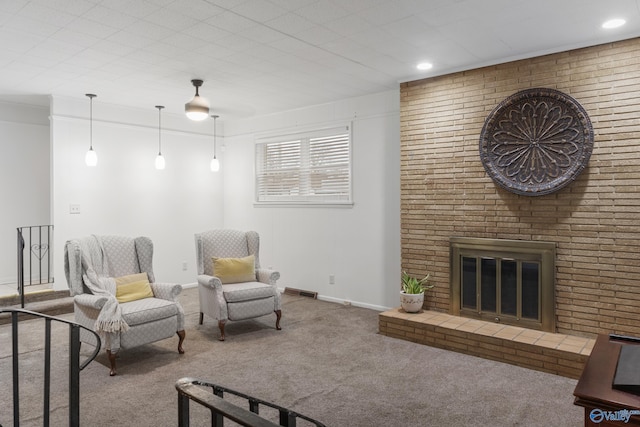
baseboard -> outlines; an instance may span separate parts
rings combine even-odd
[[[285,294],[299,296],[309,297],[315,299],[317,298],[317,292],[313,291],[299,289],[295,288],[285,287],[283,294],[284,293]]]
[[[391,309],[393,307],[386,307],[367,303],[332,297],[318,294],[317,297],[318,300],[335,303],[347,306],[352,306],[369,309],[381,312],[386,311]],[[182,284],[183,289],[197,287],[198,284],[195,281],[194,283]],[[278,287],[278,292],[284,295],[285,291],[285,287]]]
[[[318,295],[317,299],[320,300],[339,304],[348,306],[352,306],[369,309],[382,312],[390,309],[391,308],[371,304],[362,302],[354,301],[332,297],[320,295]]]

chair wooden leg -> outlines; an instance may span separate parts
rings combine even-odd
[[[183,344],[186,334],[185,335],[185,330],[176,331],[179,338],[178,349],[179,354],[184,354]]]
[[[203,316],[204,316],[203,312],[200,312],[199,315],[199,324],[202,325],[203,323]]]
[[[116,353],[112,353],[109,349],[106,350],[110,366],[110,376],[115,376],[116,374]]]
[[[221,320],[219,320],[218,324],[220,331],[221,334],[219,339],[220,341],[224,341],[225,339],[225,322]]]
[[[281,330],[280,324],[281,316],[281,310],[275,310],[275,312],[277,317],[276,324],[276,328],[277,330]]]

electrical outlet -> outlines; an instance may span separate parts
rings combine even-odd
[[[188,269],[188,265],[186,261],[183,261],[182,266],[182,270],[185,271]]]
[[[332,273],[330,276],[329,274],[329,283],[330,285],[334,285],[335,283],[335,277]]]
[[[80,214],[80,205],[78,204],[70,204],[69,209],[69,213],[72,214]]]

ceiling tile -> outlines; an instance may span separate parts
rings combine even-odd
[[[367,31],[373,29],[373,25],[360,16],[351,14],[322,24],[327,28],[341,35],[345,36],[356,33]]]
[[[341,35],[321,26],[317,25],[302,31],[299,33],[295,34],[295,37],[303,41],[315,46],[322,45],[327,43],[341,38]]]
[[[137,0],[133,1],[127,0],[110,0],[107,2],[103,2],[104,6],[120,14],[125,14],[140,19],[152,13],[160,7],[158,5],[146,0]],[[190,0],[194,2],[198,0]]]
[[[239,33],[252,27],[258,25],[255,21],[244,17],[230,11],[225,11],[206,20],[207,23],[214,26],[228,31],[232,33]]]
[[[60,9],[51,8],[44,5],[33,3],[29,3],[17,13],[18,15],[27,16],[32,19],[57,26],[62,26],[66,25],[76,18],[75,16]]]
[[[214,43],[224,37],[230,36],[232,33],[221,28],[215,26],[208,23],[203,22],[199,22],[184,29],[182,32],[193,37],[209,43]],[[250,29],[246,31],[250,31]]]
[[[41,43],[45,40],[45,38],[20,31],[16,31],[7,29],[0,29],[0,49],[17,52],[27,52]]]
[[[397,88],[398,82],[498,63],[509,60],[640,36],[640,0],[617,0],[611,3],[600,0],[483,0],[224,0],[0,0],[0,94],[36,93],[82,97],[87,91],[102,91],[100,101],[132,106],[162,97],[169,113],[183,113],[184,103],[192,93],[191,78],[205,78],[205,89],[216,94],[216,108],[229,104],[228,114],[263,114]],[[600,21],[614,14],[627,18],[627,26],[609,33],[600,28]],[[435,66],[430,72],[417,72],[415,61],[430,60]]]
[[[275,29],[289,35],[293,35],[312,28],[315,24],[312,22],[300,16],[293,13],[287,13],[264,23],[269,27]]]
[[[0,1],[0,12],[3,12],[15,14],[25,7],[31,0],[12,0],[10,1]]]
[[[383,25],[407,18],[411,17],[414,13],[410,10],[405,9],[392,2],[384,2],[362,11],[359,15],[366,21],[378,26]]]
[[[164,8],[156,11],[146,16],[144,20],[158,25],[164,27],[169,28],[175,31],[182,31],[200,22],[198,19],[185,15],[174,10]]]
[[[253,1],[243,3],[231,9],[232,12],[251,20],[262,23],[286,14],[287,10],[267,0],[255,0]]]
[[[110,27],[116,29],[122,29],[134,24],[140,19],[135,12],[135,7],[133,13],[130,9],[120,10],[115,10],[111,8],[100,5],[97,5],[83,14],[81,18],[86,21],[87,25],[101,25]],[[80,20],[76,19],[75,21],[77,26]]]
[[[11,17],[7,16],[6,22],[3,22],[2,27],[3,29],[10,30],[17,33],[26,33],[45,38],[54,34],[60,30],[60,26],[40,21],[24,16],[17,16]]]
[[[75,19],[67,25],[65,25],[61,32],[75,33],[79,37],[91,36],[93,38],[103,39],[116,33],[119,29],[112,26],[102,24],[93,20],[81,19]],[[57,37],[57,34],[53,35]]]
[[[295,10],[294,14],[301,16],[310,21],[315,23],[322,24],[346,17],[352,13],[342,7],[341,7],[339,3],[319,2],[315,2],[297,9]]]
[[[176,1],[171,3],[166,6],[166,10],[174,11],[181,14],[198,20],[205,21],[224,12],[226,9],[215,4],[211,1],[201,0],[188,0],[184,1]]]

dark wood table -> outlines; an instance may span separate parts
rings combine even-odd
[[[624,345],[640,345],[626,341],[610,339],[609,335],[604,334],[598,336],[596,342],[574,391],[576,405],[584,407],[584,425],[591,427],[637,425],[640,426],[640,415],[632,415],[627,423],[619,419],[613,420],[606,418],[613,416],[624,416],[624,411],[640,411],[640,395],[629,393],[612,388],[612,385],[621,348]]]

